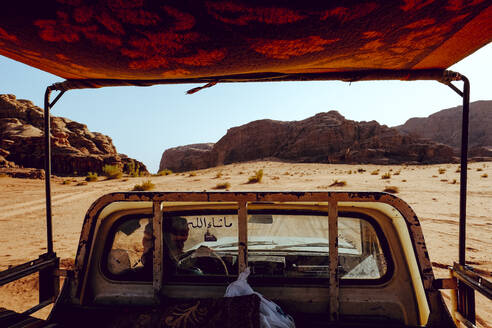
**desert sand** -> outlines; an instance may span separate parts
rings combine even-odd
[[[436,277],[448,277],[446,266],[458,260],[459,179],[458,164],[426,165],[356,165],[296,164],[267,161],[260,161],[229,165],[208,169],[162,176],[100,180],[85,184],[83,177],[54,177],[52,186],[54,243],[54,249],[64,265],[69,266],[75,254],[84,215],[91,204],[99,197],[110,192],[132,190],[133,186],[149,179],[156,185],[154,190],[165,191],[211,191],[219,184],[229,182],[231,191],[325,190],[344,191],[382,191],[388,186],[396,186],[399,190],[396,195],[406,201],[414,210],[420,219]],[[0,245],[0,270],[34,259],[46,250],[44,180],[16,179],[2,176],[0,180]],[[488,279],[492,278],[492,176],[492,162],[469,164],[468,180],[467,261]],[[37,303],[37,276],[31,276],[0,288],[0,303],[2,307],[22,311]],[[479,296],[477,312],[479,326],[492,327],[492,304]],[[261,183],[247,184],[248,177],[263,168],[264,176]],[[330,187],[334,180],[345,181],[347,185]],[[38,316],[45,316],[49,309],[38,312]],[[386,172],[392,176],[388,179],[381,179]],[[362,168],[366,172],[357,172]]]

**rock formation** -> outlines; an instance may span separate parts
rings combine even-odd
[[[226,135],[213,145],[209,144],[197,151],[197,145],[185,146],[169,149],[164,152],[161,162],[160,169],[171,169],[175,171],[190,170],[232,163],[269,158],[274,158],[287,161],[304,162],[337,163],[365,163],[386,164],[409,163],[439,163],[455,161],[453,150],[449,146],[403,134],[395,129],[379,124],[375,121],[367,122],[358,122],[346,119],[336,111],[331,111],[326,113],[321,113],[301,121],[288,122],[269,120],[260,120],[229,129]]]
[[[200,144],[193,144],[185,146],[181,146],[169,149],[164,152],[161,158],[159,171],[168,168],[174,170],[183,171],[206,168],[210,166],[211,159],[209,157],[214,144],[212,143],[202,143]]]
[[[425,118],[410,118],[405,124],[395,127],[400,131],[404,133],[420,137],[428,138],[434,141],[449,145],[458,151],[461,144],[462,105],[454,108],[445,109],[435,113]],[[470,104],[469,123],[469,147],[470,151],[469,155],[475,157],[492,156],[492,101],[477,101]]]
[[[100,133],[89,131],[86,125],[61,117],[51,117],[52,169],[53,174],[85,174],[89,172],[101,172],[102,167],[106,164],[119,166],[123,169],[132,165],[144,173],[148,173],[144,164],[117,152],[112,142],[111,138]],[[18,99],[13,95],[0,95],[0,167],[18,167],[43,169],[44,165],[44,144],[43,140],[44,118],[43,110],[27,100]]]

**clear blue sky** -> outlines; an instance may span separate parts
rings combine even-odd
[[[218,141],[229,128],[260,119],[291,120],[301,120],[320,112],[337,110],[348,119],[363,121],[375,120],[389,126],[403,124],[408,118],[427,116],[439,110],[460,105],[462,99],[445,85],[430,81],[406,82],[392,81],[345,83],[341,82],[263,83],[220,84],[192,95],[184,94],[187,90],[198,85],[158,86],[141,88],[137,87],[119,87],[68,91],[53,108],[52,114],[69,118],[87,125],[90,130],[100,132],[110,136],[118,151],[145,163],[151,172],[157,172],[163,150],[168,148],[186,144]],[[14,94],[18,98],[31,100],[42,108],[45,87],[63,79],[1,56],[0,57],[0,93]],[[471,82],[471,101],[492,99],[492,43],[450,68],[467,76]]]

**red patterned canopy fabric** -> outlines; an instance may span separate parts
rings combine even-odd
[[[367,70],[396,70],[445,69],[485,45],[492,40],[492,4],[490,0],[429,0],[315,1],[311,0],[295,1],[266,0],[248,1],[224,0],[178,0],[174,1],[140,0],[59,0],[31,1],[17,0],[2,4],[0,12],[0,54],[67,79],[104,79],[131,80],[194,79],[245,74],[278,73],[292,74],[303,73],[352,72]]]

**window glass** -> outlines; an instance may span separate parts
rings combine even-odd
[[[363,219],[346,217],[339,217],[338,225],[339,249],[339,260],[341,279],[378,279],[385,275],[388,269],[386,260],[377,234],[374,228],[369,221]]]
[[[112,244],[107,256],[107,271],[111,277],[120,280],[129,280],[152,281],[152,262],[153,240],[151,218],[145,217],[131,216],[118,221],[114,232]]]
[[[185,275],[189,276],[220,275],[237,275],[238,267],[237,263],[238,245],[238,221],[237,214],[214,212],[207,211],[197,214],[182,213],[180,215],[165,213],[163,219],[163,253],[164,275],[168,277]]]
[[[328,214],[322,215],[296,214],[254,214],[248,215],[248,260],[252,276],[260,277],[265,276],[290,277],[329,277],[328,230]]]

